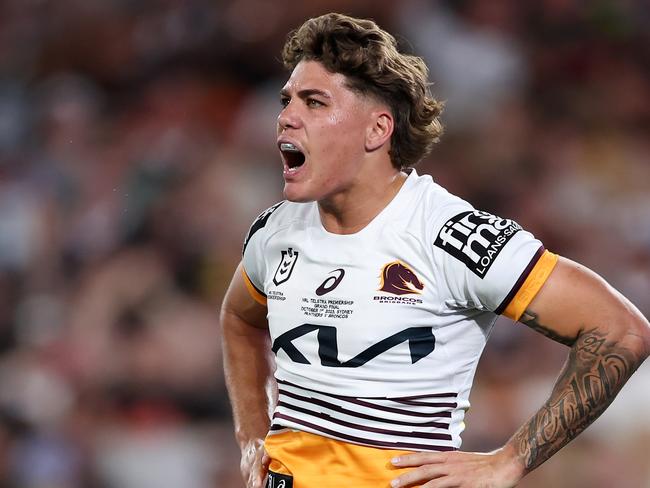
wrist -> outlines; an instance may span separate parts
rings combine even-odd
[[[504,479],[508,481],[508,486],[515,486],[527,473],[526,467],[524,462],[518,454],[517,450],[509,443],[492,453],[497,457],[499,469]]]
[[[249,438],[244,439],[238,439],[238,442],[242,456],[243,457],[252,455],[256,452],[263,448],[264,442],[263,438],[257,437]]]

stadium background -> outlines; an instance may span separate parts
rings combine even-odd
[[[372,18],[408,42],[403,45],[426,58],[437,96],[447,100],[445,138],[418,168],[479,207],[514,219],[540,237],[550,249],[594,268],[650,315],[650,6],[642,0],[439,1],[323,0],[309,2],[250,0],[1,0],[0,5],[0,486],[23,488],[176,488],[239,487],[238,461],[222,374],[217,314],[224,289],[239,258],[243,236],[256,214],[281,198],[282,181],[274,134],[279,90],[286,76],[277,58],[287,32],[308,17],[332,10]],[[499,446],[544,400],[563,361],[566,349],[501,318],[480,364],[463,448],[486,450]],[[606,414],[584,434],[526,480],[521,487],[650,488],[650,364],[644,365]]]

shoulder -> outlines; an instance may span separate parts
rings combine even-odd
[[[281,229],[297,221],[305,221],[311,206],[308,204],[301,204],[283,200],[273,205],[260,213],[251,225],[244,241],[243,250],[244,253],[251,240],[259,236],[272,234]]]
[[[411,183],[408,191],[411,196],[408,204],[415,209],[419,209],[431,218],[452,207],[466,207],[471,208],[470,204],[458,196],[455,195],[439,184],[428,174],[420,175],[416,174],[410,176]]]
[[[453,194],[437,183],[428,174],[416,177],[411,189],[412,197],[407,205],[410,211],[402,213],[405,218],[405,227],[413,233],[424,234],[426,241],[432,240],[433,235],[437,234],[446,222],[454,216],[474,209],[470,203]]]
[[[428,245],[433,245],[433,254],[442,257],[450,257],[459,263],[465,264],[468,269],[482,278],[490,266],[512,238],[522,230],[521,226],[513,220],[505,218],[477,209],[467,201],[449,192],[429,178],[423,185],[424,191],[421,192],[421,201],[418,206],[420,210],[420,220],[423,224]],[[409,228],[417,228],[414,224]]]
[[[520,228],[515,222],[507,218],[503,218],[489,212],[477,209],[469,202],[450,192],[427,176],[418,177],[420,189],[416,206],[426,223],[427,228],[434,232],[437,236],[451,228],[467,237],[471,234],[470,230],[477,232],[491,232],[495,234],[504,229],[514,227]]]

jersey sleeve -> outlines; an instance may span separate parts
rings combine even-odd
[[[259,303],[266,306],[267,300],[264,285],[267,268],[264,249],[266,241],[266,234],[265,230],[272,215],[284,202],[280,202],[261,213],[252,224],[247,235],[243,245],[242,270],[243,277],[248,290],[252,297]]]
[[[518,320],[546,280],[557,262],[557,256],[546,250],[541,242],[515,222],[469,207],[457,208],[447,212],[435,230],[434,250],[438,268],[448,296],[447,305],[462,308],[473,308],[492,311],[498,314],[503,314],[514,320]]]

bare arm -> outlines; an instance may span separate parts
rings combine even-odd
[[[393,486],[409,486],[425,482],[424,487],[466,487],[503,488],[515,486],[521,478],[548,459],[594,421],[609,405],[628,379],[650,353],[650,324],[630,302],[593,272],[569,260],[561,258],[555,268],[520,320],[533,329],[555,340],[571,347],[567,360],[548,400],[530,420],[517,430],[503,448],[488,454],[456,452],[452,453],[420,453],[401,457],[394,465],[401,467],[418,467],[399,478]]]
[[[650,353],[650,329],[647,321],[631,303],[590,270],[561,258],[548,283],[530,305],[520,320],[533,329],[571,347],[568,358],[548,400],[534,416],[518,430],[507,444],[513,448],[526,473],[540,465],[592,423],[609,405],[628,379]]]
[[[270,353],[270,341],[266,317],[267,309],[253,299],[246,288],[241,263],[237,269],[227,292],[222,306],[220,319],[223,339],[225,377],[233,413],[236,437],[242,453],[241,470],[248,487],[261,487],[265,475],[267,461],[263,449],[263,440],[267,433],[270,425],[270,410],[275,392],[275,383],[272,375],[273,365]]]

